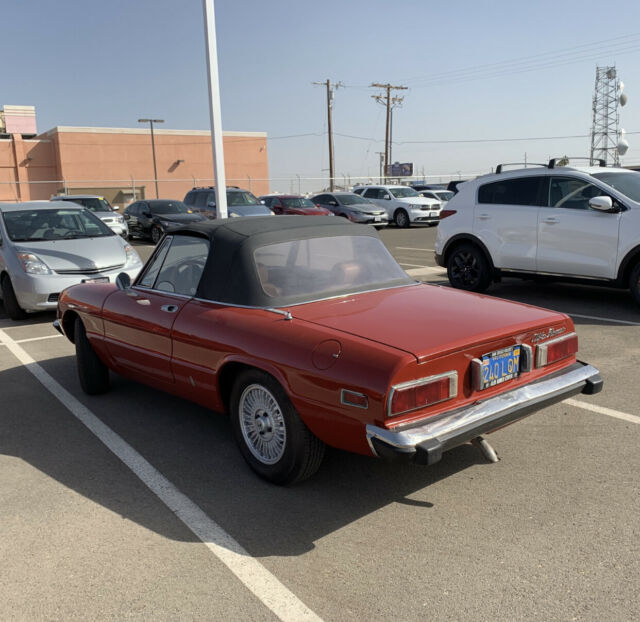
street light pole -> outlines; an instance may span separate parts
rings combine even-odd
[[[157,200],[159,198],[158,181],[156,159],[155,146],[153,124],[156,123],[164,123],[164,120],[160,119],[148,119],[139,119],[138,122],[143,123],[150,123],[150,129],[152,149],[153,162],[156,197]]]

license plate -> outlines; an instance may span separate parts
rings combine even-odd
[[[376,216],[375,218],[374,216],[374,222],[379,222],[381,221],[381,217],[380,216]]]
[[[519,374],[519,363],[521,347],[518,345],[496,351],[483,355],[481,359],[479,388],[480,390],[506,382],[518,376]]]
[[[83,278],[82,283],[92,283],[105,282],[109,282],[109,277],[96,277],[94,278],[90,278],[84,279]]]

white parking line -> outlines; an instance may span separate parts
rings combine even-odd
[[[416,268],[429,268],[426,266],[414,264],[405,263],[401,262],[397,262],[402,266],[406,266]]]
[[[431,252],[435,252],[434,249],[417,248],[407,247],[394,247],[395,249],[400,250],[407,250],[418,251]]]
[[[320,618],[290,591],[285,586],[214,521],[197,505],[181,492],[140,454],[107,426],[85,406],[65,389],[50,375],[16,342],[0,328],[0,342],[7,347],[29,372],[130,469],[211,551],[260,601],[282,620],[291,622],[306,621],[322,622]]]
[[[570,398],[563,401],[570,405],[600,414],[606,415],[640,425],[640,416],[633,415],[619,411],[595,405]]]
[[[16,340],[13,342],[18,344],[37,341],[63,337],[59,334],[54,334],[56,335],[51,335],[39,337],[28,338],[24,339]],[[6,343],[0,343],[0,346],[6,346]]]

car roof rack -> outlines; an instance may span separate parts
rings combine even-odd
[[[533,166],[541,166],[546,168],[547,164],[540,163],[524,162],[518,162],[514,163],[502,163],[497,165],[495,173],[498,174],[503,172],[504,167],[509,166],[526,166],[524,167]]]
[[[600,167],[606,167],[606,161],[603,159],[594,158],[590,157],[573,157],[563,156],[565,157],[549,159],[548,168],[552,169],[561,166],[567,166],[571,160],[589,160],[590,166],[596,161]]]

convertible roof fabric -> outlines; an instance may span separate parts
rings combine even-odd
[[[185,225],[171,231],[170,235],[196,235],[206,237],[210,240],[210,251],[196,295],[197,298],[232,304],[263,307],[278,307],[310,301],[309,296],[268,296],[262,288],[254,258],[254,252],[257,248],[279,243],[314,238],[344,236],[359,236],[379,238],[377,231],[371,226],[354,224],[342,218],[297,216],[286,216],[230,218],[222,220]],[[385,285],[413,284],[413,280],[408,275],[406,279]],[[359,289],[351,287],[347,292],[337,292],[337,295],[353,293]],[[372,288],[363,286],[362,291]]]

